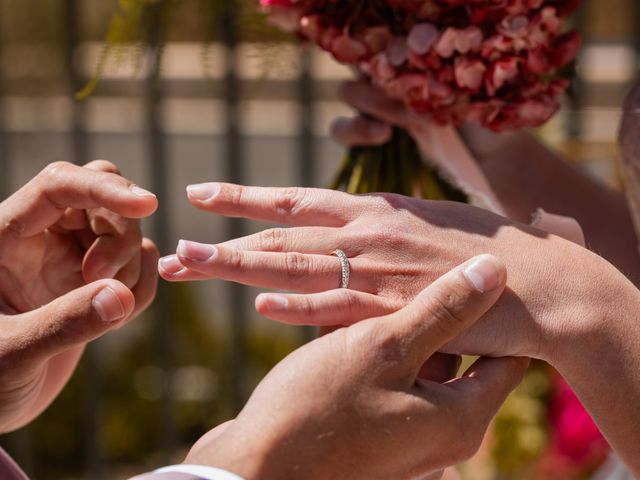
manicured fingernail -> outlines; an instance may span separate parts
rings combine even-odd
[[[205,262],[213,258],[217,254],[217,249],[213,246],[184,240],[180,240],[178,247],[178,254],[185,259],[197,262]]]
[[[207,183],[201,184],[191,185],[187,187],[187,192],[189,197],[195,200],[202,201],[206,201],[211,200],[217,196],[220,191],[220,185],[216,183]]]
[[[136,185],[134,185],[130,187],[131,192],[138,196],[143,197],[152,197],[156,198],[156,195],[151,192],[140,187]]]
[[[288,308],[289,302],[287,298],[281,295],[273,294],[260,294],[257,299],[257,301],[265,306],[268,310],[273,311],[283,311]]]
[[[464,275],[475,287],[480,293],[486,293],[492,291],[498,287],[500,282],[500,273],[492,257],[487,255],[483,255],[472,261],[464,270]]]
[[[95,296],[92,302],[93,307],[105,323],[114,323],[124,318],[125,314],[125,309],[115,291],[110,287],[106,287]]]
[[[161,258],[159,261],[160,269],[165,273],[170,275],[174,275],[180,272],[186,268],[183,266],[175,255],[171,255]]]

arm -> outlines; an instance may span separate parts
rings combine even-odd
[[[527,133],[495,134],[478,127],[465,127],[463,135],[498,198],[505,207],[510,218],[527,224],[538,207],[550,212],[575,218],[583,228],[589,247],[608,260],[628,276],[636,285],[640,284],[640,259],[637,248],[638,241],[635,233],[626,201],[623,195],[612,191],[585,175]]]
[[[640,419],[638,413],[640,402],[640,332],[639,328],[640,294],[636,288],[613,268],[602,262],[601,269],[589,280],[592,286],[590,302],[586,300],[582,328],[570,328],[555,342],[550,342],[542,357],[554,366],[565,377],[610,443],[636,476],[640,476]]]

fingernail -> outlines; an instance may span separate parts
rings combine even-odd
[[[260,294],[257,300],[267,307],[267,309],[271,311],[283,311],[287,309],[289,304],[288,299],[282,295],[272,294]]]
[[[110,287],[106,287],[95,296],[92,302],[93,307],[105,323],[113,323],[124,318],[125,314],[125,309],[115,291]]]
[[[171,255],[161,258],[159,261],[159,265],[163,272],[170,275],[174,275],[180,272],[186,268],[183,266],[175,255]]]
[[[196,262],[204,262],[213,258],[217,254],[217,249],[213,246],[184,240],[180,240],[178,247],[178,251],[179,255],[189,260]]]
[[[463,272],[465,276],[474,286],[480,293],[486,293],[494,290],[499,286],[500,280],[500,273],[492,257],[484,255],[473,260],[471,264],[466,267]]]
[[[152,197],[156,198],[156,195],[151,192],[140,187],[136,185],[134,185],[130,187],[131,192],[138,196],[143,197]]]
[[[220,191],[220,185],[216,183],[207,183],[201,184],[191,185],[187,187],[187,192],[189,197],[195,200],[202,201],[206,201],[211,200],[217,196]]]

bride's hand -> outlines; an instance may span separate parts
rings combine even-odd
[[[258,311],[269,318],[285,322],[321,325],[349,324],[372,316],[386,314],[402,307],[427,285],[465,259],[483,252],[491,253],[504,260],[510,273],[509,290],[494,310],[459,341],[447,348],[447,352],[496,356],[523,356],[544,358],[552,353],[558,342],[575,340],[596,319],[593,305],[602,300],[607,273],[615,269],[594,254],[562,239],[467,205],[445,202],[432,202],[391,195],[354,196],[334,191],[292,188],[285,189],[246,187],[227,184],[206,184],[190,187],[190,200],[196,207],[221,215],[288,224],[296,228],[270,230],[215,246],[181,241],[176,255],[162,259],[160,270],[163,278],[174,281],[218,278],[266,288],[287,290],[308,295],[263,294],[256,301]],[[340,284],[340,262],[330,254],[338,248],[349,257],[351,269],[350,289],[335,290]]]
[[[411,133],[425,154],[429,156],[428,146],[423,138],[430,123],[429,116],[417,114],[400,101],[391,99],[379,89],[364,81],[356,82],[350,81],[343,84],[340,93],[343,101],[362,114],[357,116],[339,118],[334,121],[331,131],[333,138],[344,146],[366,146],[383,144],[391,138],[393,126],[401,127]],[[491,163],[492,167],[499,164],[510,163],[512,157],[502,150],[506,144],[520,141],[527,136],[519,132],[495,133],[473,123],[467,123],[460,129],[466,144],[482,168],[484,163]]]
[[[53,163],[16,193],[0,204],[0,323],[3,333],[0,349],[0,431],[12,430],[29,422],[49,405],[69,379],[87,342],[121,325],[147,307],[155,294],[157,250],[151,241],[142,238],[138,219],[149,215],[158,207],[156,198],[119,175],[115,166],[105,161],[96,161],[83,168],[66,163]]]

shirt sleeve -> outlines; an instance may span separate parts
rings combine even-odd
[[[180,464],[161,468],[151,473],[132,478],[131,480],[246,480],[241,477],[228,471],[212,467],[197,465]]]

